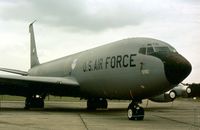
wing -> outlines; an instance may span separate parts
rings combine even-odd
[[[74,78],[70,77],[48,77],[28,76],[24,76],[6,75],[0,75],[0,94],[12,95],[23,96],[29,96],[33,94],[38,94],[43,95],[43,94],[47,95],[48,94],[60,96],[71,96],[75,97],[80,96],[80,89],[79,84]]]
[[[14,69],[2,68],[0,66],[0,71],[9,72],[10,73],[17,74],[25,76],[29,75],[28,74],[28,72]]]

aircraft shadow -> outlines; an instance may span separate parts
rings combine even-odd
[[[126,108],[116,108],[102,109],[98,109],[93,111],[89,110],[88,110],[85,108],[68,107],[65,108],[61,107],[43,108],[45,109],[43,109],[33,108],[29,110],[27,110],[23,108],[15,108],[1,107],[0,110],[0,112],[27,112],[31,111],[46,112],[65,112],[67,113],[72,112],[76,113],[74,112],[79,113],[98,113],[113,112],[122,112],[126,111]]]
[[[101,109],[93,110],[95,111],[87,110],[87,109],[83,107],[82,108],[78,107],[80,108],[74,107],[47,107],[43,109],[33,108],[29,110],[27,110],[23,108],[13,108],[5,107],[1,107],[0,110],[0,112],[26,112],[31,111],[48,112],[63,112],[70,113],[68,112],[85,113],[99,113],[114,112],[118,113],[119,112],[126,112],[127,108],[115,108]],[[162,107],[152,107],[144,108],[146,112],[156,111],[163,110],[168,110],[172,109],[174,110],[178,108],[172,107],[166,107],[160,106]]]

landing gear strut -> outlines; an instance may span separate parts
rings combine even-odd
[[[25,109],[36,108],[44,108],[44,98],[38,95],[33,95],[35,96],[28,97],[26,98],[25,103]]]
[[[129,105],[128,108],[128,113],[127,113],[129,121],[130,120],[143,120],[144,118],[144,109],[138,105],[138,103],[132,101]]]
[[[87,109],[90,110],[96,110],[97,108],[106,109],[107,109],[108,104],[106,99],[102,98],[89,98],[87,101]]]

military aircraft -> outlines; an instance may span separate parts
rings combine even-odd
[[[0,75],[0,94],[23,96],[26,97],[25,104],[25,109],[34,108],[44,108],[44,100],[47,95],[64,96],[79,97],[87,100],[87,109],[92,110],[99,108],[107,108],[108,104],[106,99],[132,100],[128,107],[127,114],[129,120],[143,120],[144,116],[144,109],[138,105],[144,99],[152,97],[163,93],[169,90],[178,84],[188,76],[192,69],[191,64],[170,45],[167,43],[156,39],[140,37],[124,39],[95,48],[57,59],[46,63],[40,64],[37,53],[33,27],[33,22],[29,26],[31,47],[30,48],[30,69],[27,71],[20,71],[12,69],[0,68],[0,70],[20,75]]]

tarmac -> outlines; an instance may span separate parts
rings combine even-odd
[[[179,99],[171,103],[154,103],[149,100],[148,105],[146,99],[141,106],[143,106],[145,110],[145,117],[143,121],[132,121],[128,120],[127,115],[127,107],[130,101],[109,101],[109,105],[107,110],[102,110],[90,111],[86,110],[86,101],[74,102],[63,102],[59,101],[57,102],[49,101],[45,102],[45,109],[41,109],[23,110],[24,102],[20,101],[0,101],[0,130],[51,130],[133,130],[131,129],[138,130],[200,130],[200,103],[198,100],[188,99]]]

